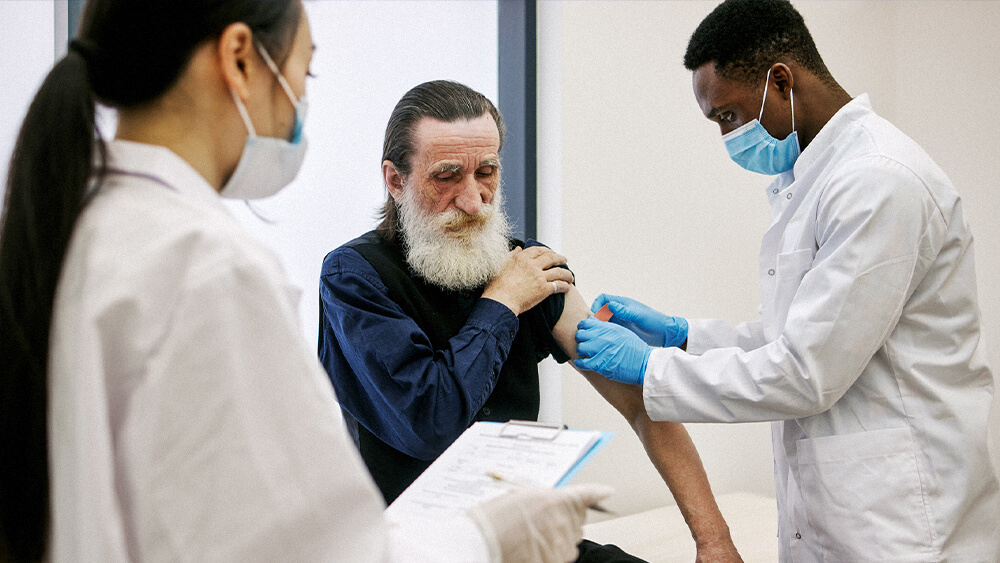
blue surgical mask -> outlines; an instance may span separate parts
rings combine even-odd
[[[242,154],[235,170],[220,192],[222,197],[233,199],[258,199],[274,195],[294,180],[304,159],[307,143],[301,134],[307,107],[306,98],[296,99],[291,87],[265,49],[258,45],[261,56],[275,75],[278,81],[295,108],[295,120],[289,139],[257,136],[245,106],[235,91],[231,92],[240,114],[248,130],[248,134]]]
[[[760,122],[766,100],[770,69],[766,79],[764,96],[759,117],[724,135],[722,139],[732,160],[747,170],[767,175],[775,175],[791,170],[800,153],[800,149],[794,119],[794,91],[789,91],[791,104],[793,132],[783,140],[779,140],[770,135]]]

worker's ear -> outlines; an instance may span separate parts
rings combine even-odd
[[[399,172],[390,160],[384,160],[382,166],[382,170],[384,182],[392,198],[398,203],[401,197],[404,183],[404,178]]]
[[[778,93],[785,99],[789,99],[789,93],[794,86],[794,77],[791,69],[785,63],[777,63],[772,66],[770,71],[771,81],[777,89]]]
[[[254,53],[253,37],[252,32],[246,24],[238,22],[226,27],[219,36],[217,47],[218,58],[224,79],[230,89],[236,93],[242,101],[247,102],[250,94],[250,77],[254,67],[250,63]]]

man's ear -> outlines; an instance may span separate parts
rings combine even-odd
[[[251,91],[249,87],[251,74],[254,68],[251,62],[255,55],[252,32],[248,26],[240,21],[228,26],[223,30],[217,43],[218,57],[224,79],[229,88],[233,91],[246,103]]]
[[[401,197],[404,183],[404,179],[395,166],[393,162],[389,160],[385,160],[382,164],[382,170],[384,182],[392,198],[398,203]]]
[[[789,93],[794,86],[794,77],[791,68],[783,63],[776,63],[771,68],[771,80],[777,88],[784,99],[788,99]]]

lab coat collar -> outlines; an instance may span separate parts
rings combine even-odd
[[[867,93],[861,94],[841,108],[825,125],[797,159],[792,169],[777,176],[773,182],[766,187],[766,194],[771,210],[773,226],[783,212],[792,201],[793,195],[785,190],[796,183],[797,179],[806,178],[811,167],[824,158],[829,158],[828,151],[842,133],[853,123],[865,116],[873,113]],[[795,191],[800,197],[809,189],[810,183],[799,182]]]
[[[107,170],[112,173],[120,173],[149,180],[186,197],[211,202],[222,207],[221,199],[218,192],[190,164],[168,148],[162,146],[115,139],[107,143]]]
[[[819,159],[827,147],[831,145],[837,138],[850,124],[864,116],[873,113],[867,92],[863,93],[839,109],[835,114],[821,129],[806,148],[802,151],[793,168],[794,177],[799,177]]]

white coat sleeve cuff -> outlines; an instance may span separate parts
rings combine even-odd
[[[676,410],[663,392],[662,385],[662,374],[669,359],[674,354],[681,351],[676,348],[653,348],[648,359],[643,381],[643,401],[648,416],[654,421],[664,421],[673,420],[676,416]]]
[[[485,540],[475,523],[469,517],[462,516],[444,521],[415,521],[411,518],[406,522],[390,522],[389,527],[392,557],[390,561],[399,562],[428,563],[494,563]]]

